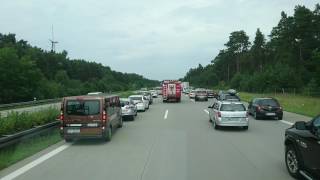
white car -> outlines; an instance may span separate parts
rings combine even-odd
[[[153,98],[157,98],[158,96],[158,94],[156,90],[151,90],[150,92]]]
[[[245,130],[247,130],[249,125],[248,114],[246,108],[243,103],[234,101],[217,101],[207,108],[209,108],[209,121],[212,122],[214,128],[217,129],[222,126],[230,126],[241,127]]]
[[[189,94],[189,98],[192,99],[194,99],[196,94],[195,95],[195,91],[193,89]]]
[[[129,96],[129,99],[132,99],[133,101],[137,106],[137,110],[140,111],[144,111],[148,109],[149,109],[149,101],[145,96],[141,95],[133,95]]]

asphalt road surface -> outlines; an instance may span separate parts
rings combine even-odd
[[[1,180],[13,178],[20,180],[40,180],[44,179],[51,180],[63,179],[70,180],[98,180],[103,179],[120,180],[225,180],[235,179],[240,180],[268,180],[272,179],[283,180],[292,179],[287,172],[284,160],[284,130],[290,126],[286,121],[292,121],[292,116],[299,120],[300,116],[288,113],[289,119],[284,114],[284,121],[272,120],[255,120],[250,117],[249,130],[245,131],[237,128],[225,128],[221,130],[214,130],[208,120],[208,115],[205,110],[212,100],[208,102],[195,102],[184,96],[181,103],[164,103],[158,98],[148,111],[139,114],[134,122],[125,122],[123,128],[116,131],[111,142],[104,142],[97,140],[83,140],[72,143],[61,142],[43,151],[0,172]]]

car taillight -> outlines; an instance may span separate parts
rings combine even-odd
[[[259,106],[257,106],[257,111],[261,111],[261,107]]]
[[[102,117],[102,121],[105,122],[107,120],[107,116],[106,111],[103,111]]]
[[[64,115],[63,111],[61,111],[59,119],[62,121],[64,120]]]
[[[221,112],[218,112],[218,117],[221,117]]]

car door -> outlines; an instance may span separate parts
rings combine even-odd
[[[310,122],[309,122],[307,126],[310,127],[306,130],[301,130],[303,131],[300,136],[297,142],[302,154],[305,165],[307,168],[315,173],[319,173],[317,174],[320,175],[320,158],[319,154],[320,150],[320,136],[319,138],[320,129],[319,131],[320,125],[320,116],[319,116],[315,118]]]

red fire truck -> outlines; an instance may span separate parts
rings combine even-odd
[[[181,82],[177,80],[164,80],[162,83],[162,92],[163,102],[172,101],[180,102],[181,100],[181,90],[182,92]]]

